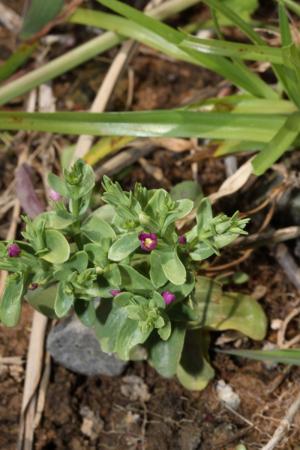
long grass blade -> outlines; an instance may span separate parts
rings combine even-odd
[[[267,169],[271,167],[273,163],[277,161],[284,153],[294,142],[298,136],[300,132],[300,112],[297,113],[293,113],[286,121],[274,137],[266,146],[254,159],[252,162],[253,167],[256,175],[262,175]]]
[[[154,111],[114,113],[83,113],[77,112],[43,113],[0,112],[0,130],[14,130],[37,131],[76,135],[115,136],[162,137],[194,137],[214,139],[231,139],[261,142],[269,142],[286,122],[286,115],[268,114],[235,114],[223,112],[194,112],[178,110],[172,111]]]
[[[204,53],[207,54],[232,57],[236,58],[236,57],[247,60],[262,61],[267,61],[273,63],[280,64],[284,63],[281,49],[268,46],[234,43],[223,40],[203,39],[192,37],[183,40],[183,42],[179,44],[181,48],[192,48]]]
[[[295,365],[300,366],[300,349],[284,349],[282,350],[238,350],[231,350],[221,351],[222,353],[226,353],[234,356],[238,356],[242,357],[256,360],[261,361],[270,361],[276,363],[281,363],[291,365]]]
[[[22,44],[0,67],[0,82],[4,81],[17,71],[30,57],[33,53],[36,47],[36,44]]]

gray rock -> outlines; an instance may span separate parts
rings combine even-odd
[[[88,376],[99,375],[103,375],[116,376],[121,374],[126,367],[127,363],[118,359],[113,355],[102,352],[98,341],[92,329],[85,327],[75,316],[66,319],[62,321],[52,329],[47,338],[47,349],[55,361],[64,367],[77,373]]]

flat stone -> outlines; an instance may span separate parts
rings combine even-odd
[[[102,375],[117,376],[123,372],[128,363],[118,359],[114,356],[103,352],[93,330],[84,326],[75,316],[63,320],[51,330],[47,338],[47,349],[55,361],[64,367],[76,373],[88,376]]]

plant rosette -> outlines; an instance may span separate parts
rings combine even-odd
[[[176,376],[187,389],[202,390],[215,373],[209,362],[208,350],[211,330],[236,330],[253,339],[263,339],[266,331],[266,317],[260,305],[248,295],[224,292],[220,284],[212,279],[196,275],[200,264],[244,233],[248,219],[241,219],[237,212],[231,217],[221,214],[214,216],[208,198],[195,198],[195,186],[187,185],[185,189],[175,188],[169,193],[162,189],[149,190],[138,184],[128,193],[107,177],[103,178],[102,206],[91,213],[90,203],[95,181],[93,169],[80,160],[60,178],[53,174],[49,175],[51,210],[43,213],[33,220],[24,216],[25,228],[22,241],[0,243],[0,269],[10,271],[0,307],[0,321],[7,326],[15,326],[19,321],[23,297],[38,311],[52,318],[61,318],[74,312],[85,325],[94,329],[103,351],[115,354],[123,360],[136,359],[138,354],[147,354],[148,361],[164,377]],[[187,217],[196,205],[196,219],[184,235],[177,235],[176,222]],[[180,191],[186,195],[181,199]]]

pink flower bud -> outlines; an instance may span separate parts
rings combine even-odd
[[[18,257],[20,255],[21,251],[20,247],[15,243],[9,245],[7,249],[7,253],[9,257]]]
[[[182,235],[178,237],[178,243],[181,245],[185,245],[187,242],[186,236],[184,235]]]
[[[62,197],[61,196],[59,193],[51,189],[49,192],[49,197],[51,200],[56,202],[61,200]]]
[[[163,293],[161,294],[164,300],[166,305],[168,305],[173,302],[176,298],[175,294],[171,293],[173,292],[167,291],[163,291],[165,292],[161,292]]]
[[[113,289],[110,291],[112,296],[115,297],[120,294],[121,294],[121,290],[117,289]]]

